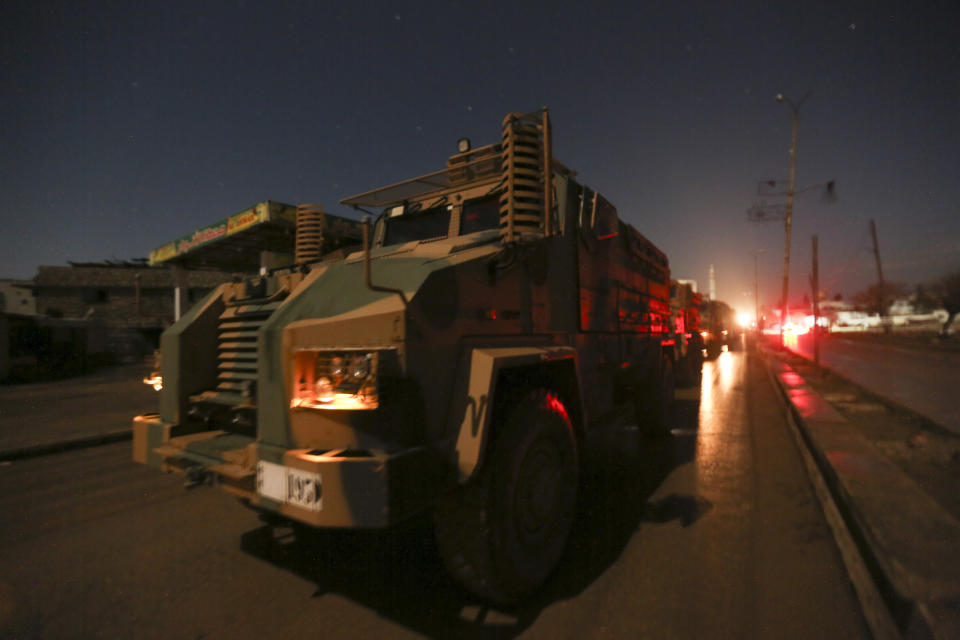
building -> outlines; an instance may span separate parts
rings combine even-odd
[[[110,261],[101,263],[72,263],[68,266],[40,266],[32,284],[38,313],[51,318],[82,319],[105,328],[107,350],[121,357],[138,358],[156,348],[161,332],[174,322],[176,314],[175,303],[179,294],[183,312],[220,284],[230,280],[231,273],[212,270],[187,270],[148,266],[145,261]]]
[[[0,279],[0,313],[23,315],[37,315],[36,304],[32,289],[32,281],[5,279]]]
[[[53,319],[82,322],[89,326],[88,335],[106,333],[106,350],[125,359],[138,359],[159,346],[160,334],[195,303],[216,287],[238,275],[248,276],[300,260],[299,232],[301,244],[314,249],[315,259],[336,251],[346,251],[360,244],[361,229],[359,221],[324,213],[319,205],[292,205],[271,201],[265,201],[158,247],[147,259],[93,263],[71,263],[67,266],[42,266],[24,294],[32,294],[35,299],[34,310],[47,325]]]
[[[273,201],[264,201],[233,215],[201,228],[188,235],[162,245],[150,253],[149,264],[155,266],[174,266],[186,269],[209,268],[251,274],[260,271],[289,265],[301,260],[304,249],[312,246],[316,258],[336,251],[359,247],[361,240],[361,227],[358,221],[323,212],[321,206],[316,204],[296,206]]]

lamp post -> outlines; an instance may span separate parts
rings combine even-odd
[[[795,192],[795,166],[799,110],[804,101],[811,95],[809,90],[800,100],[795,103],[781,93],[776,96],[777,102],[784,102],[789,105],[792,111],[792,132],[790,152],[789,178],[785,216],[785,237],[784,268],[782,294],[782,307],[780,323],[780,333],[781,345],[783,342],[784,326],[787,320],[789,277],[790,246],[793,204]]]

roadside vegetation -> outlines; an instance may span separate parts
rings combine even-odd
[[[960,313],[960,268],[959,268],[941,277],[930,286],[931,292],[941,307],[947,311],[948,317],[941,330],[941,336],[947,337],[951,325],[957,314]]]

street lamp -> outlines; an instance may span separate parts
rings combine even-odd
[[[785,243],[782,297],[782,309],[780,323],[780,331],[781,345],[783,342],[784,326],[787,320],[789,276],[790,246],[793,203],[795,192],[795,164],[799,113],[799,109],[811,94],[809,90],[796,104],[782,93],[776,95],[776,101],[788,103],[792,111],[792,134],[790,152],[789,178],[785,216]]]

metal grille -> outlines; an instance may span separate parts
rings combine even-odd
[[[241,394],[246,386],[255,383],[257,376],[257,337],[258,331],[282,301],[276,301],[265,304],[229,306],[220,316],[218,327],[218,381],[216,391]]]
[[[549,149],[549,123],[545,111],[532,114],[510,114],[504,119],[503,126],[501,175],[503,191],[500,200],[500,232],[504,241],[514,241],[521,232],[545,232],[549,234],[550,230],[545,228],[544,210],[550,207],[549,196],[550,164]]]
[[[295,255],[297,264],[302,264],[320,259],[323,239],[324,213],[320,204],[302,204],[297,206]]]

